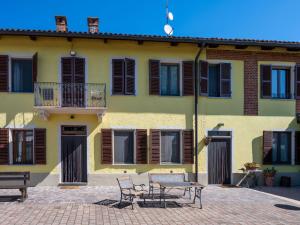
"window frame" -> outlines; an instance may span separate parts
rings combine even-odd
[[[112,165],[123,166],[129,166],[136,165],[136,129],[123,129],[119,128],[121,129],[112,129]],[[120,163],[116,163],[115,160],[114,142],[115,136],[115,131],[126,132],[132,132],[133,134],[133,162],[132,164]]]
[[[9,56],[9,92],[13,93],[28,94],[34,93],[33,73],[33,59],[31,55],[30,57],[24,56],[25,57],[19,56]],[[13,91],[13,61],[19,61],[17,60],[31,61],[32,69],[31,78],[32,76],[32,90],[31,92],[26,91],[22,92]]]
[[[10,130],[11,134],[11,138],[12,142],[11,143],[10,159],[10,164],[13,165],[17,166],[20,165],[34,165],[35,163],[35,146],[34,133],[34,129],[27,129],[24,128],[20,129],[12,129]],[[20,163],[15,162],[16,151],[15,146],[15,132],[22,132],[23,134],[23,139],[24,141],[25,134],[27,131],[31,131],[32,133],[32,151],[31,149],[32,157],[32,162],[26,163],[22,162]],[[22,161],[23,161],[23,157],[25,144],[23,144],[27,141],[24,142],[23,140],[22,147]]]
[[[160,165],[164,166],[169,165],[183,165],[183,130],[179,129],[160,129]],[[178,132],[179,134],[179,140],[180,162],[178,163],[166,162],[162,162],[162,147],[161,142],[162,132]]]
[[[291,67],[285,66],[276,66],[271,65],[271,99],[276,99],[283,100],[287,99],[285,100],[293,99],[292,96],[293,95],[292,92],[293,92],[292,89],[292,71]],[[278,94],[280,93],[280,88],[281,84],[280,79],[279,73],[280,75],[280,70],[282,70],[289,71],[290,75],[290,81],[289,79],[290,85],[290,92],[288,93],[286,89],[285,92],[286,97],[284,98],[283,98],[279,96],[278,98]],[[273,97],[272,94],[272,78],[273,70],[277,70],[276,77],[277,75],[277,97]],[[286,87],[287,85],[287,80],[285,76],[286,81],[285,86]],[[287,72],[286,73],[287,75]]]
[[[272,165],[294,165],[293,161],[295,160],[293,159],[295,154],[294,148],[295,148],[294,144],[295,140],[294,141],[295,132],[291,131],[282,131],[274,130],[276,131],[272,131],[272,151],[274,150],[273,147],[273,143],[274,133],[280,134],[285,133],[289,134],[289,141],[288,146],[289,144],[288,155],[288,160],[290,161],[286,162],[278,161],[278,159],[280,156],[280,151],[277,150],[277,160],[275,161],[273,161],[273,154],[272,157]],[[279,145],[280,143],[280,138],[279,140]],[[276,140],[277,142],[277,139]],[[278,147],[278,144],[277,145]]]

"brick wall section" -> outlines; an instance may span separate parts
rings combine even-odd
[[[241,60],[244,61],[244,115],[258,115],[258,69],[258,61],[283,61],[299,63],[300,65],[300,54],[296,53],[290,53],[268,52],[241,51],[231,50],[227,50],[207,49],[207,59]],[[300,99],[296,99],[296,112],[300,114]]]

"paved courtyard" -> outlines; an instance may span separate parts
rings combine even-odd
[[[107,225],[116,224],[134,224],[138,225],[155,224],[176,224],[180,225],[201,224],[273,224],[300,224],[300,202],[296,201],[289,201],[282,199],[257,191],[241,188],[225,188],[213,186],[209,186],[203,192],[203,209],[198,209],[196,205],[184,204],[190,201],[188,197],[178,200],[178,204],[170,202],[167,209],[159,208],[158,204],[151,202],[144,205],[140,202],[135,205],[135,209],[131,211],[130,206],[123,205],[119,208],[115,203],[119,198],[119,191],[117,187],[81,187],[77,189],[62,189],[58,187],[41,187],[29,188],[29,197],[24,203],[12,202],[2,196],[9,195],[19,195],[18,191],[10,190],[0,190],[0,224],[26,224],[30,225],[39,224],[103,224]]]

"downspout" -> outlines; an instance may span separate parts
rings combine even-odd
[[[205,43],[203,42],[195,58],[194,65],[194,81],[195,79],[194,86],[194,109],[195,121],[194,125],[195,135],[195,144],[194,142],[195,148],[195,179],[197,183],[198,181],[198,101],[199,93],[198,88],[199,90],[198,71],[198,61],[201,54],[201,53],[205,47]]]

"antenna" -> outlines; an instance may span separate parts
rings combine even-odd
[[[169,11],[168,2],[168,0],[166,0],[166,24],[164,26],[164,31],[168,36],[172,36],[173,34],[173,29],[171,25],[170,26],[169,21],[173,21],[174,17],[173,13]]]

